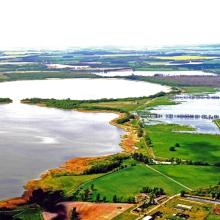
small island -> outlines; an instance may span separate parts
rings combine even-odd
[[[13,99],[8,98],[0,98],[0,104],[6,104],[14,102],[11,100]]]

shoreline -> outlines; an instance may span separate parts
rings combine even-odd
[[[58,167],[46,170],[41,174],[40,174],[39,178],[33,179],[28,180],[26,184],[24,185],[24,189],[23,194],[19,197],[10,198],[5,200],[0,200],[0,208],[16,208],[17,206],[26,204],[28,202],[33,190],[41,187],[36,187],[38,182],[46,177],[50,175],[58,174],[62,174],[64,172],[71,172],[77,175],[82,175],[83,171],[84,171],[89,167],[91,162],[97,160],[104,160],[110,156],[115,155],[114,153],[109,155],[98,156],[90,157],[77,157],[69,159],[65,161]],[[121,129],[126,133],[121,136],[119,145],[121,148],[121,153],[132,153],[136,150],[135,145],[139,140],[135,130],[130,123],[125,125],[117,124],[117,120],[124,117],[125,113],[120,113],[115,111],[101,110],[85,110],[71,109],[80,112],[109,113],[113,113],[118,116],[110,121],[108,123]],[[38,105],[42,107],[47,107],[42,105]]]

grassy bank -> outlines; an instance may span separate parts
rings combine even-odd
[[[42,105],[48,107],[53,107],[62,109],[66,109],[89,110],[94,110],[101,111],[99,110],[113,111],[127,113],[150,106],[155,105],[161,104],[162,105],[167,105],[175,103],[171,101],[168,96],[171,94],[175,94],[180,92],[180,90],[174,90],[167,94],[163,92],[160,92],[154,95],[152,95],[148,97],[133,97],[127,98],[109,99],[87,100],[75,100],[65,99],[61,100],[53,99],[43,99],[39,98],[23,99],[21,103]]]

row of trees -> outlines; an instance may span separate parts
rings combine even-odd
[[[130,121],[130,120],[135,118],[136,117],[132,114],[128,113],[126,113],[126,115],[122,118],[117,119],[117,123],[119,124],[123,124]]]
[[[153,147],[153,144],[148,134],[145,134],[144,136],[144,140],[147,146],[149,147]]]
[[[152,194],[156,196],[157,197],[163,195],[165,195],[166,194],[163,188],[156,187],[152,188],[148,186],[144,186],[146,187],[143,187],[141,191],[140,190],[141,193]]]
[[[219,200],[220,198],[220,181],[217,185],[208,187],[209,188],[201,188],[192,192],[193,195],[200,196],[211,197],[213,199]]]
[[[113,170],[117,168],[125,168],[122,164],[123,161],[129,158],[129,155],[125,154],[118,154],[104,160],[98,161],[85,171],[84,174],[90,174],[105,173]]]
[[[135,160],[142,162],[146,164],[148,164],[152,162],[150,158],[149,158],[145,155],[141,153],[134,153],[133,155],[132,153],[132,158]]]
[[[116,195],[113,195],[112,199],[107,199],[106,195],[102,196],[95,187],[93,183],[90,187],[82,190],[82,189],[77,190],[74,194],[72,198],[74,200],[84,201],[97,202],[106,202],[123,203],[133,203],[135,202],[135,198],[133,197],[129,197],[125,198],[121,196]]]
[[[203,166],[207,166],[211,165],[207,162],[203,161],[199,161],[185,160],[180,159],[182,158],[177,158],[171,157],[173,158],[167,159],[167,162],[171,162],[172,164],[181,165],[179,164],[188,165]]]

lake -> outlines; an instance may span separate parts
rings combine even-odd
[[[175,105],[159,106],[150,111],[152,113],[158,114],[162,116],[161,118],[158,118],[152,121],[158,121],[167,123],[171,123],[183,125],[191,126],[195,128],[197,132],[201,133],[220,134],[220,130],[213,121],[213,119],[207,119],[199,118],[195,119],[191,118],[185,118],[175,117],[177,116],[186,115],[184,114],[193,115],[201,115],[199,116],[205,115],[216,116],[214,115],[220,116],[220,99],[187,99],[183,100],[178,98],[174,100],[181,103]],[[143,118],[146,118],[145,111],[149,111],[147,110],[144,111],[139,113],[141,114]],[[211,94],[210,96],[220,96],[220,92],[219,92],[215,94]],[[169,114],[173,114],[175,116],[172,118],[166,117],[167,114],[169,117]]]
[[[163,86],[156,84],[138,81],[125,80],[121,79],[54,79],[50,80],[33,80],[8,82],[4,82],[0,84],[0,97],[8,97],[14,100],[14,101],[18,101],[24,98],[31,98],[35,97],[44,98],[51,98],[64,99],[68,98],[73,99],[89,99],[112,98],[121,98],[130,97],[147,96],[152,95],[161,91],[165,92],[169,91],[169,87]]]
[[[151,95],[161,91],[169,91],[169,88],[155,84],[148,83],[114,79],[70,79],[58,80],[52,80],[20,81],[0,83],[0,97],[10,97],[15,101],[11,104],[4,104],[0,105],[0,148],[1,152],[0,157],[1,168],[0,173],[0,199],[4,199],[21,195],[23,190],[22,186],[30,179],[39,177],[40,173],[48,169],[56,167],[63,163],[68,159],[81,156],[93,156],[111,154],[122,151],[119,146],[120,140],[120,136],[125,133],[116,127],[109,124],[109,121],[117,116],[112,113],[88,113],[35,106],[20,103],[20,99],[33,97],[48,98],[55,98],[59,99],[63,98],[80,99],[119,98]]]

